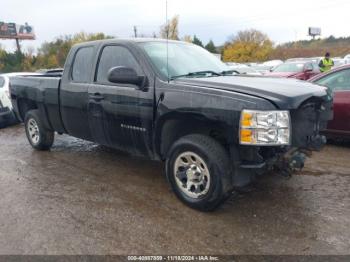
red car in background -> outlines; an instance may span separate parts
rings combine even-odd
[[[310,61],[299,61],[297,62],[287,62],[279,65],[275,67],[269,72],[264,74],[264,76],[275,77],[294,78],[302,80],[307,80],[312,77],[320,73],[319,67],[318,67],[317,63]]]
[[[350,138],[350,64],[344,66],[338,67],[330,71],[316,76],[310,79],[309,81],[314,83],[328,87],[333,94],[333,106],[334,116],[333,120],[328,122],[327,133],[329,137],[333,137]]]

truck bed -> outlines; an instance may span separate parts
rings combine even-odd
[[[37,76],[23,76],[11,77],[10,81],[11,85],[10,88],[12,104],[13,104],[14,110],[22,121],[24,120],[24,113],[25,108],[22,108],[21,101],[23,99],[33,101],[33,104],[36,104],[41,113],[48,116],[42,119],[48,119],[46,124],[49,129],[60,131],[64,131],[63,127],[60,114],[59,105],[59,97],[61,77],[54,76],[48,75],[39,75]]]

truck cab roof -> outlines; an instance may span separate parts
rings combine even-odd
[[[167,43],[165,42],[172,43],[191,44],[183,41],[162,39],[160,38],[113,38],[111,39],[106,39],[93,41],[75,44],[74,47],[79,47],[95,45],[104,44],[115,44],[122,43],[127,44],[125,43],[132,44],[148,42],[160,42]]]

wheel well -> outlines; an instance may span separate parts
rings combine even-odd
[[[229,148],[229,139],[227,131],[230,129],[226,127],[219,123],[209,123],[205,121],[195,120],[169,120],[165,122],[161,131],[160,140],[158,137],[158,141],[157,150],[163,160],[165,157],[172,144],[180,138],[186,135],[193,134],[200,134],[208,136],[213,138],[221,144],[228,150]]]
[[[25,116],[27,112],[34,109],[38,109],[36,102],[33,101],[28,99],[20,99],[18,102],[18,111],[20,116],[23,121],[25,117]]]

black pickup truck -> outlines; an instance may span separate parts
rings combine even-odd
[[[126,151],[132,154],[166,162],[166,176],[176,196],[190,207],[205,211],[214,209],[236,190],[246,186],[265,172],[272,169],[287,177],[295,170],[303,167],[306,155],[311,151],[320,149],[325,142],[325,138],[319,134],[332,116],[332,99],[325,88],[298,80],[265,78],[234,75],[221,61],[200,47],[183,42],[152,39],[118,39],[84,43],[74,46],[68,55],[63,74],[11,78],[11,96],[14,109],[19,119],[24,121],[26,134],[31,145],[37,150],[48,150],[53,145],[55,132],[62,133]]]

